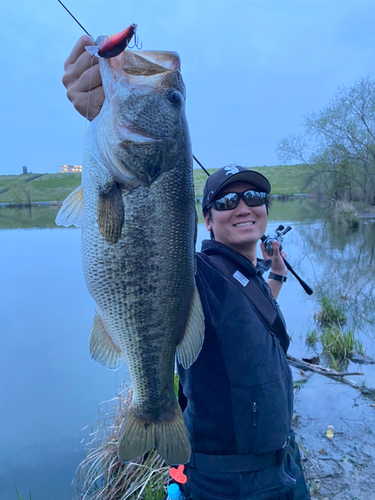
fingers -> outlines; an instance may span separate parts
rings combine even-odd
[[[282,257],[281,256],[280,246],[278,242],[274,241],[272,246],[273,250],[273,260],[281,260]]]
[[[72,51],[66,60],[64,64],[64,68],[65,70],[67,66],[73,65],[79,58],[82,54],[86,53],[88,54],[86,50],[85,51],[85,46],[89,46],[96,45],[94,41],[88,36],[87,35],[83,35],[83,36],[79,38]]]
[[[93,57],[86,51],[81,54],[75,62],[71,64],[65,64],[64,67],[65,73],[62,80],[65,87],[67,88],[84,74],[92,69],[96,69],[99,73],[98,59],[97,57]]]
[[[280,251],[280,246],[278,242],[274,241],[272,246],[273,250],[272,261],[271,269],[275,274],[286,275],[287,273],[288,272],[283,259],[284,259],[283,254],[286,258],[286,254],[281,250]]]
[[[95,43],[89,36],[82,36],[75,45],[71,53],[65,62],[64,67],[65,73],[62,79],[63,84],[67,90],[67,96],[79,113],[91,120],[99,113],[104,101],[104,93],[102,85],[102,81],[98,63],[98,58],[92,56],[85,50],[85,46],[90,45],[95,45]]]
[[[280,246],[278,242],[274,241],[273,244],[273,250],[274,254],[276,251],[276,255],[283,259],[284,261],[287,256],[285,252],[281,249],[280,250]]]
[[[267,252],[263,243],[263,241],[260,245],[261,250],[263,258],[266,260],[270,260],[271,258],[271,257]]]
[[[99,113],[102,107],[104,100],[104,94],[103,87],[101,86],[94,89],[89,92],[78,92],[74,91],[74,97],[72,100],[69,96],[69,90],[67,94],[71,101],[76,109],[81,115],[85,117],[90,121],[94,119]]]
[[[71,86],[75,87],[76,91],[81,92],[87,92],[98,87],[102,85],[102,81],[99,66],[97,63],[95,66],[91,67],[85,71],[72,82]]]

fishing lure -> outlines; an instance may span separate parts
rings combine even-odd
[[[99,46],[86,46],[85,49],[93,55],[107,59],[115,57],[125,50],[128,45],[135,34],[137,26],[136,24],[132,24],[127,28],[119,33],[108,36],[101,42]]]
[[[127,28],[119,33],[105,37],[101,42],[99,46],[86,46],[85,48],[89,53],[98,57],[102,57],[106,59],[115,57],[126,49],[135,34],[135,41],[134,46],[140,49],[137,44],[136,30],[137,26],[136,24],[132,24]],[[94,39],[63,3],[61,0],[57,0],[90,38]]]

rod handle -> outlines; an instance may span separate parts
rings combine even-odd
[[[294,270],[287,260],[284,259],[284,262],[288,270],[293,274],[300,284],[305,291],[308,295],[312,295],[313,293],[313,291],[310,286],[305,283]]]

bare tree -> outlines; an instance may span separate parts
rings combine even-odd
[[[313,186],[316,191],[323,191],[327,195],[336,199],[345,197],[350,200],[355,196],[359,196],[366,201],[372,201],[375,193],[375,80],[370,76],[360,78],[352,87],[341,86],[332,100],[323,108],[316,112],[309,113],[304,119],[304,134],[300,136],[293,135],[282,139],[276,148],[280,160],[284,163],[288,163],[297,161],[307,166],[312,174],[306,178],[307,185]]]

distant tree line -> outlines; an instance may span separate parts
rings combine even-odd
[[[366,202],[375,203],[375,80],[370,76],[360,78],[352,87],[341,86],[331,101],[321,110],[308,114],[304,120],[304,133],[283,138],[277,146],[277,151],[280,161],[284,163],[298,162],[307,165],[308,171],[303,188],[310,188],[312,192],[328,197],[334,200],[362,200]]]

